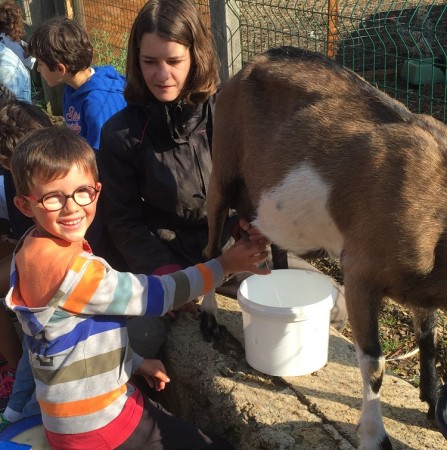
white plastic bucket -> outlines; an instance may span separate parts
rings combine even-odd
[[[238,300],[242,310],[246,358],[249,365],[260,372],[276,376],[297,376],[312,373],[327,364],[330,320],[330,311],[334,303],[334,285],[328,277],[317,272],[305,270],[286,269],[273,271],[267,275],[252,275],[243,281],[238,291]]]

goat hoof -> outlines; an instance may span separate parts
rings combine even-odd
[[[215,316],[202,310],[200,317],[200,326],[202,334],[205,340],[209,342],[219,339],[220,335],[219,327]]]
[[[382,441],[380,445],[381,450],[392,450],[392,445],[390,440],[387,435],[385,437]]]

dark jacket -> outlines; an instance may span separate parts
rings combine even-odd
[[[151,273],[161,267],[175,264],[183,267],[203,261],[202,253],[207,241],[206,193],[211,169],[211,142],[215,96],[206,102],[194,108],[183,103],[166,104],[154,100],[146,106],[129,105],[109,119],[103,127],[98,157],[100,179],[103,184],[102,201],[105,223],[116,246],[132,272]]]

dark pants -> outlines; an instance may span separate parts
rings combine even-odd
[[[155,316],[145,316],[141,317],[129,317],[127,321],[127,327],[130,344],[133,350],[142,357],[151,359],[156,358],[161,359],[161,351],[163,346],[167,339],[168,333],[170,329],[170,322],[169,318],[165,316],[161,317]]]
[[[210,434],[206,434],[193,425],[178,418],[169,413],[159,404],[144,396],[144,409],[142,417],[132,436],[117,448],[120,450],[199,450],[205,449],[222,450],[234,450],[234,447],[222,438]]]

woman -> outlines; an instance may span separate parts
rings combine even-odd
[[[202,253],[208,238],[206,210],[206,192],[211,169],[211,143],[215,97],[219,80],[218,61],[210,32],[201,20],[194,3],[189,0],[151,0],[145,4],[135,19],[129,38],[126,74],[127,84],[124,93],[128,106],[114,116],[103,126],[98,157],[103,193],[104,220],[119,254],[124,259],[127,269],[135,273],[160,274],[172,272],[203,260]],[[165,340],[168,329],[167,318],[155,319],[133,318],[128,321],[129,335],[133,348],[144,357],[154,357]],[[229,220],[223,238],[229,240],[231,224],[236,220]],[[103,255],[110,260],[114,255]]]

